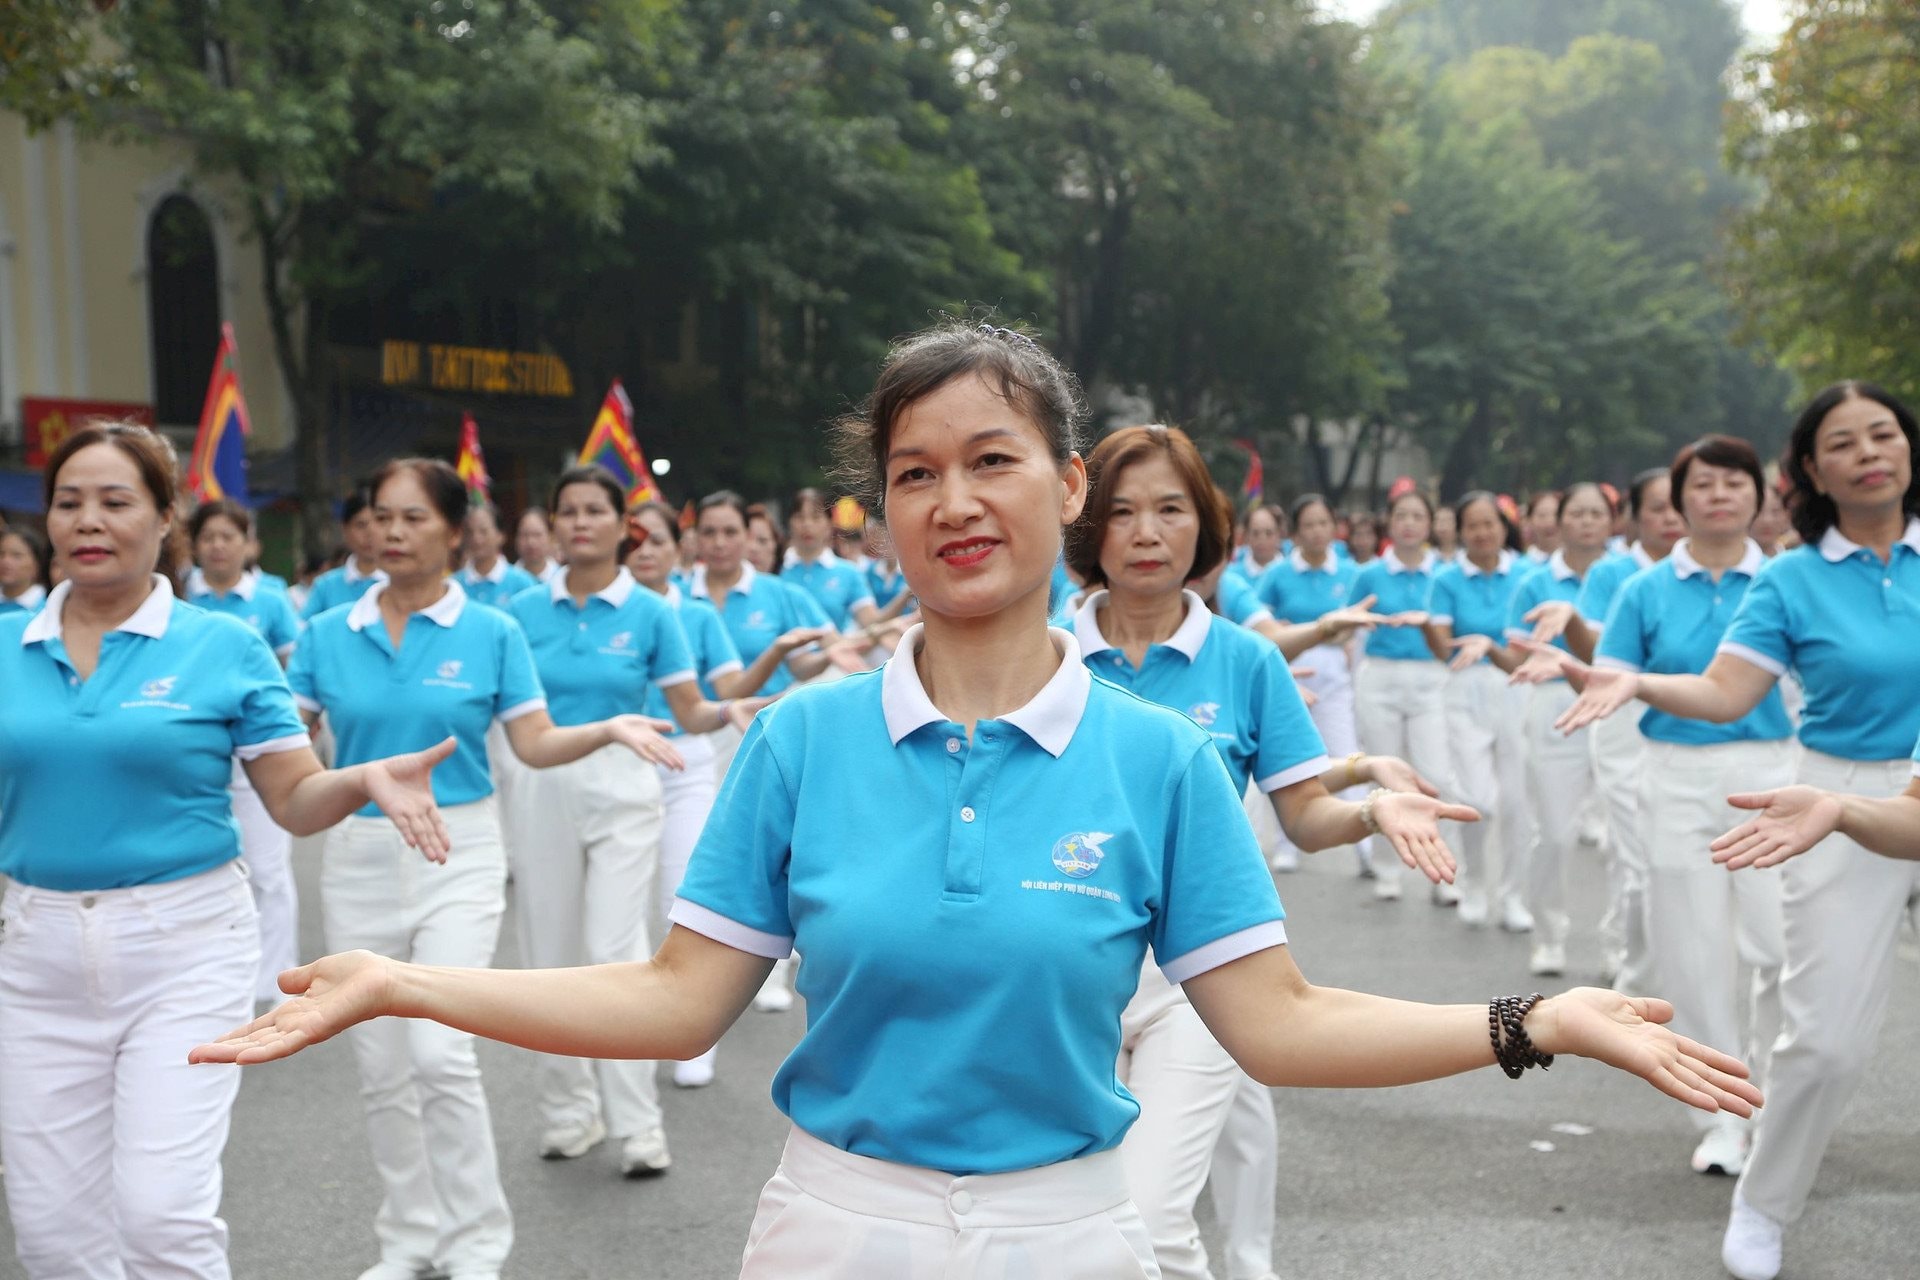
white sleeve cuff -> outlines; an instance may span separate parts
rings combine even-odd
[[[1593,664],[1596,667],[1623,671],[1637,674],[1643,672],[1643,667],[1619,658],[1607,655],[1597,655]]]
[[[1530,629],[1519,627],[1508,627],[1505,631],[1505,636],[1509,641],[1524,640],[1530,639],[1532,634]]]
[[[1262,793],[1269,793],[1308,779],[1320,777],[1332,768],[1330,758],[1324,754],[1282,770],[1257,781],[1256,785]]]
[[[1727,654],[1738,658],[1768,673],[1778,679],[1787,676],[1787,667],[1777,660],[1750,647],[1726,640],[1718,648],[1717,653]]]
[[[691,682],[696,681],[696,674],[693,669],[689,668],[657,678],[654,682],[657,687],[664,689]]]
[[[1429,613],[1428,620],[1429,624],[1451,626],[1455,620],[1452,614],[1436,613]]]
[[[537,711],[545,709],[548,705],[545,697],[525,701],[508,708],[499,713],[496,719],[503,723],[507,723]]]
[[[296,691],[293,696],[296,707],[303,711],[318,715],[324,712],[323,706],[317,700]]]
[[[729,659],[712,668],[705,673],[705,678],[710,681],[725,675],[744,670],[744,666],[739,660]]]
[[[265,755],[297,750],[311,746],[311,738],[305,731],[297,734],[272,739],[256,744],[237,746],[233,752],[234,756],[243,761],[250,761]]]
[[[1274,622],[1274,616],[1269,608],[1261,606],[1248,616],[1240,625],[1247,628],[1253,628],[1264,622]]]
[[[1176,985],[1204,973],[1259,951],[1286,944],[1284,921],[1274,920],[1232,933],[1159,965],[1167,981]]]
[[[786,959],[792,952],[793,938],[755,930],[717,912],[677,896],[667,916],[670,921],[735,949],[754,955],[776,960]]]

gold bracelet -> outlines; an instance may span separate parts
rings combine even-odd
[[[1359,784],[1360,780],[1357,767],[1360,761],[1366,757],[1364,752],[1357,751],[1350,754],[1345,760],[1346,774],[1346,781],[1341,790],[1347,789]]]

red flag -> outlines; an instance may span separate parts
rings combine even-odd
[[[227,497],[246,505],[248,497],[245,439],[250,433],[250,424],[238,377],[237,348],[231,324],[224,323],[191,457],[188,478],[190,493],[202,503]]]
[[[490,480],[478,434],[476,421],[471,413],[463,413],[459,452],[456,469],[468,492],[470,502],[490,505]]]
[[[615,378],[601,407],[578,460],[581,465],[600,465],[609,471],[626,491],[628,507],[660,497],[644,455],[633,432],[631,404],[619,380]]]

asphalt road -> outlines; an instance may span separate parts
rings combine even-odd
[[[1688,1170],[1693,1131],[1682,1109],[1633,1080],[1585,1062],[1570,1062],[1512,1083],[1496,1072],[1387,1092],[1291,1091],[1278,1100],[1284,1158],[1275,1264],[1287,1280],[1538,1276],[1713,1280],[1731,1182]],[[722,1044],[718,1082],[702,1091],[664,1090],[674,1168],[657,1181],[622,1182],[606,1146],[573,1163],[538,1159],[531,1054],[490,1044],[481,1053],[518,1240],[506,1274],[524,1280],[717,1280],[733,1277],[759,1188],[776,1164],[786,1125],[769,1101],[770,1076],[803,1027],[800,1009],[782,1015],[747,1013]],[[244,1280],[350,1280],[377,1257],[370,1225],[377,1201],[349,1051],[335,1044],[247,1074],[225,1163],[233,1272]],[[1805,1217],[1788,1238],[1788,1278],[1886,1280],[1920,1275],[1920,963],[1908,939],[1874,1070],[1847,1113]],[[1283,883],[1295,956],[1311,980],[1421,1000],[1484,1002],[1490,995],[1532,990],[1523,938],[1467,930],[1412,889],[1402,903],[1377,904],[1353,876],[1350,856],[1322,855]],[[1579,877],[1571,984],[1594,977],[1598,880],[1591,865]],[[300,849],[307,949],[319,945],[313,847]],[[18,1276],[9,1228],[0,1222],[0,1276]],[[515,962],[510,928],[499,961]],[[1210,1247],[1219,1248],[1202,1198]]]

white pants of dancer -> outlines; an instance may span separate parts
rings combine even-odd
[[[1532,839],[1533,817],[1526,786],[1527,739],[1525,725],[1527,689],[1510,685],[1505,674],[1488,662],[1448,676],[1444,698],[1454,792],[1445,798],[1476,808],[1482,816],[1480,823],[1448,824],[1445,835],[1458,860],[1457,886],[1463,894],[1486,893],[1493,908],[1509,900],[1524,902],[1526,861]]]
[[[1279,1157],[1279,1136],[1273,1091],[1240,1071],[1235,1089],[1214,1153],[1210,1181],[1210,1197],[1224,1237],[1228,1276],[1233,1280],[1252,1280],[1274,1272],[1274,1243]]]
[[[1783,1031],[1774,1051],[1767,1100],[1739,1191],[1748,1204],[1777,1220],[1790,1223],[1801,1214],[1827,1146],[1872,1057],[1885,1014],[1895,962],[1896,932],[1908,898],[1920,887],[1920,863],[1879,857],[1838,833],[1782,866],[1786,958],[1781,977]],[[1855,762],[1802,749],[1796,770],[1798,781],[1840,793],[1880,797],[1902,792],[1912,779],[1911,760]]]
[[[500,1270],[513,1242],[513,1225],[500,1183],[492,1123],[471,1035],[422,1019],[382,1018],[356,1026],[345,1034],[355,1049],[372,1155],[384,1194],[374,1223],[382,1261],[424,1272],[431,1265],[450,1272]],[[351,817],[327,833],[320,886],[328,951],[363,948],[398,959],[429,965],[488,967],[492,962],[504,908],[505,858],[492,797],[442,810],[452,846],[445,865],[434,865],[406,845],[387,818]]]
[[[1608,904],[1599,925],[1602,946],[1609,965],[1618,964],[1616,987],[1632,995],[1650,994],[1646,909],[1646,886],[1648,875],[1647,834],[1640,807],[1647,741],[1637,728],[1645,706],[1634,701],[1592,726],[1588,739],[1596,790],[1606,821]]]
[[[1526,718],[1527,786],[1534,817],[1534,840],[1528,853],[1525,903],[1535,922],[1535,939],[1544,944],[1564,946],[1570,927],[1566,901],[1566,871],[1578,840],[1580,812],[1595,790],[1586,728],[1568,736],[1553,727],[1553,722],[1571,706],[1577,695],[1563,679],[1533,686],[1528,697]]]
[[[684,877],[692,854],[717,795],[713,745],[708,734],[680,734],[671,740],[684,759],[685,769],[676,771],[658,767],[664,812],[659,845],[659,870],[654,918],[662,927]]]
[[[1346,649],[1339,645],[1321,645],[1308,650],[1291,663],[1314,673],[1298,681],[1301,689],[1311,692],[1316,700],[1308,711],[1324,742],[1329,759],[1337,765],[1360,747],[1355,720],[1354,683]],[[1251,824],[1271,864],[1296,861],[1299,853],[1281,829],[1270,798],[1251,786],[1244,802]],[[1356,800],[1364,794],[1364,788],[1356,787],[1340,792],[1342,798]]]
[[[524,965],[531,968],[553,968],[643,960],[651,954],[649,920],[655,901],[663,816],[659,769],[622,744],[611,744],[567,765],[525,771],[516,779],[505,813],[514,874],[516,915]],[[662,1125],[654,1063],[544,1055],[539,1060],[539,1111],[547,1129],[587,1127],[600,1118],[616,1138],[641,1135]]]
[[[292,836],[273,822],[259,796],[238,766],[229,789],[233,813],[240,829],[242,858],[248,868],[250,886],[259,916],[261,957],[255,991],[255,1001],[277,1003],[284,998],[277,981],[280,972],[298,965],[298,892],[292,864]]]
[[[1355,680],[1355,705],[1360,741],[1367,753],[1395,756],[1407,761],[1445,794],[1454,793],[1448,756],[1445,696],[1449,674],[1445,665],[1437,661],[1368,658],[1363,662]],[[1397,879],[1402,868],[1397,856],[1383,844],[1374,866],[1382,881]]]
[[[1641,810],[1649,864],[1646,891],[1651,986],[1676,1007],[1672,1027],[1677,1033],[1741,1057],[1764,1090],[1773,1039],[1780,1029],[1779,975],[1784,952],[1781,868],[1728,871],[1711,861],[1710,843],[1751,815],[1726,804],[1725,797],[1738,791],[1766,790],[1787,784],[1793,770],[1787,741],[1690,746],[1651,741],[1647,743]],[[1723,1124],[1747,1127],[1748,1121],[1687,1109],[1702,1131]]]
[[[221,1160],[240,1072],[187,1064],[187,1050],[246,1023],[251,1014],[259,947],[256,910],[241,867],[233,862],[200,875],[157,885],[70,894],[12,884],[0,913],[0,1153],[18,1257],[31,1280],[226,1280],[227,1225],[217,1216],[222,1192]]]
[[[1145,1224],[1129,1198],[1120,1152],[1111,1150],[1040,1168],[997,1174],[962,1176],[842,1152],[796,1128],[789,1135],[779,1169],[763,1189],[744,1252],[741,1280],[1091,1280],[1160,1280]]]
[[[1117,1078],[1139,1102],[1142,1111],[1120,1146],[1127,1186],[1147,1228],[1154,1255],[1166,1280],[1213,1280],[1193,1211],[1208,1176],[1240,1081],[1248,1078],[1216,1041],[1188,1001],[1149,960],[1135,995],[1122,1014],[1122,1045],[1117,1064]],[[1270,1196],[1263,1207],[1269,1235],[1274,1204]]]

